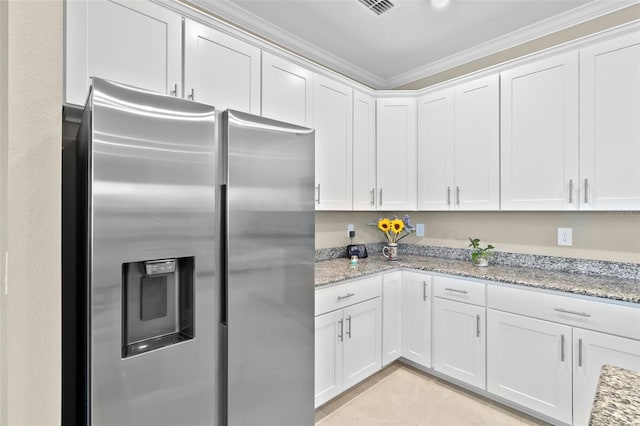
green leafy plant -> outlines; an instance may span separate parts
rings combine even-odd
[[[470,243],[469,245],[472,249],[471,258],[472,262],[476,264],[480,263],[480,259],[488,259],[493,254],[490,250],[496,248],[490,244],[483,248],[480,245],[480,239],[474,238],[469,237]]]

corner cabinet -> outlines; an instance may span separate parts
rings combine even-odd
[[[382,276],[375,276],[349,282],[325,289],[316,290],[315,307],[316,312],[315,325],[315,406],[316,408],[367,377],[380,370],[382,349],[381,343],[382,313],[381,297],[382,291]]]
[[[501,204],[502,210],[577,210],[578,200],[578,52],[572,52],[517,67],[501,73]]]
[[[640,210],[640,32],[634,33],[611,39],[580,50],[580,179],[579,183],[582,188],[579,203],[581,210]]]
[[[430,368],[432,363],[431,354],[432,302],[431,304],[432,275],[415,272],[404,271],[402,286],[402,356],[424,367]]]
[[[500,205],[500,191],[499,170],[500,166],[499,135],[499,75],[493,75],[421,96],[418,100],[418,186],[418,210],[498,210]]]
[[[187,19],[185,23],[184,44],[185,97],[195,101],[215,106],[217,110],[224,110],[228,108],[259,115],[260,111],[261,50],[256,47],[221,32]]]
[[[315,131],[316,179],[316,210],[352,210],[352,180],[353,166],[352,162],[353,144],[353,89],[335,81],[316,74],[314,78],[314,106],[313,110]]]
[[[294,63],[267,52],[263,50],[262,55],[262,116],[310,128],[314,127],[313,118],[313,72]]]
[[[180,96],[182,92],[182,16],[159,5],[150,2],[117,0],[94,0],[90,1],[66,1],[65,40],[65,103],[84,106],[90,84],[90,77],[96,76],[157,92]]]
[[[376,211],[376,186],[376,105],[375,98],[356,90],[353,99],[353,210],[360,211]]]
[[[382,296],[382,365],[383,367],[391,363],[402,356],[402,288],[403,276],[401,271],[395,271],[383,275]]]
[[[376,100],[377,130],[377,183],[378,195],[377,204],[378,210],[416,210],[417,184],[417,162],[416,158],[417,148],[417,102],[415,98],[380,98]]]

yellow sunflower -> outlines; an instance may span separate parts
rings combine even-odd
[[[383,218],[378,221],[378,227],[381,231],[386,233],[387,232],[391,229],[392,222],[387,218]]]
[[[390,222],[392,232],[397,235],[398,234],[403,231],[404,227],[404,222],[399,219],[395,219]]]

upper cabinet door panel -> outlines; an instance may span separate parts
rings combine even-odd
[[[500,186],[499,177],[500,157],[499,134],[499,78],[497,74],[457,86],[455,90],[455,193],[456,207],[462,210],[498,210],[500,203]]]
[[[353,90],[349,87],[318,75],[314,76],[314,114],[316,165],[316,182],[317,194],[316,209],[321,210],[352,210],[352,160]]]
[[[580,51],[580,176],[581,193],[579,202],[581,209],[606,210],[640,210],[640,31],[632,34],[603,42]]]
[[[573,52],[511,69],[501,74],[501,171],[502,209],[507,210],[573,210],[577,209],[578,156],[578,54]]]
[[[417,206],[416,202],[417,194],[417,102],[414,98],[377,99],[377,164],[378,204],[379,210],[415,210]]]
[[[267,52],[263,52],[262,57],[262,116],[307,127],[313,127],[313,73],[309,70]]]
[[[353,109],[353,210],[376,210],[375,200],[376,196],[376,133],[375,98],[354,90]]]
[[[181,45],[182,19],[180,15],[150,2],[134,1],[93,0],[91,1],[68,1],[66,5],[66,99],[67,103],[81,105],[85,103],[90,83],[90,77],[95,76],[162,93],[181,94]]]
[[[454,185],[454,94],[453,89],[447,89],[421,96],[418,100],[418,140],[417,153],[418,162],[417,175],[418,179],[417,190],[417,201],[419,210],[449,210],[452,206],[452,193]]]
[[[211,104],[221,111],[228,108],[260,115],[260,61],[261,53],[260,49],[221,32],[192,21],[185,20],[185,96],[202,103]]]

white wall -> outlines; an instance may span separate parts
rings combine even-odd
[[[0,281],[4,281],[6,272],[8,292],[1,289],[2,327],[0,347],[0,423],[10,425],[60,425],[61,342],[60,329],[60,237],[61,121],[63,44],[63,0],[32,1],[28,0],[2,0],[0,8],[0,49],[1,53],[0,82],[1,105],[0,112],[0,163],[1,167],[0,204]],[[9,256],[8,271],[4,270],[4,259],[7,252]]]

